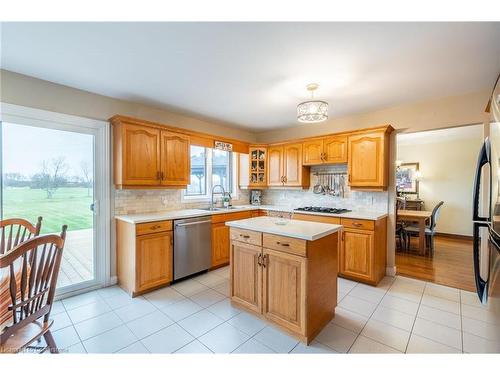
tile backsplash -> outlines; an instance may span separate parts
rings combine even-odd
[[[187,202],[182,200],[183,190],[177,189],[133,190],[118,190],[114,189],[114,199],[115,205],[114,210],[115,215],[120,215],[140,213],[148,213],[165,211],[169,210],[184,209],[199,207],[208,206],[208,202]],[[239,190],[238,199],[233,199],[233,205],[249,204],[249,192],[244,190]],[[217,199],[220,199],[220,195],[217,195]]]
[[[277,205],[289,209],[305,206],[324,206],[350,209],[356,211],[388,212],[388,192],[374,192],[352,191],[346,185],[344,198],[327,195],[313,194],[313,187],[317,181],[316,172],[346,172],[346,165],[329,166],[311,167],[311,189],[304,190],[290,189],[286,190],[280,189],[268,189],[263,191],[263,204],[270,205]],[[175,189],[160,189],[156,190],[114,190],[115,215],[158,212],[170,210],[191,208],[207,206],[209,202],[187,202],[182,200],[183,190]],[[239,190],[238,199],[233,199],[233,205],[249,204],[249,190]]]
[[[344,208],[356,211],[388,212],[388,191],[378,192],[369,192],[352,190],[346,185],[344,197],[337,197],[329,195],[317,194],[313,193],[313,186],[317,184],[318,178],[314,173],[343,173],[347,173],[347,165],[333,165],[331,166],[317,166],[311,167],[311,181],[310,188],[306,190],[287,190],[277,189],[265,190],[263,193],[263,204],[272,205],[278,205],[287,208],[296,208],[304,206],[319,206]]]

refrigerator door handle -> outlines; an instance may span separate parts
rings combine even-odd
[[[485,304],[487,301],[487,281],[483,280],[480,274],[480,260],[479,256],[480,250],[480,239],[479,232],[481,227],[489,228],[487,223],[473,223],[473,259],[474,273],[476,288],[477,293],[481,303]]]
[[[487,222],[491,221],[489,217],[483,217],[479,216],[480,185],[481,184],[482,168],[485,165],[490,163],[489,156],[489,152],[490,144],[488,139],[486,139],[482,146],[479,154],[475,176],[474,182],[473,193],[473,222]]]

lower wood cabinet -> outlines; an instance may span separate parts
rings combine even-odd
[[[134,224],[120,220],[116,220],[116,246],[117,270],[118,284],[132,296],[136,296],[156,288],[169,284],[173,279],[173,242],[172,221],[164,221],[148,223]]]
[[[262,306],[262,269],[259,262],[262,250],[260,246],[251,245],[237,241],[231,241],[231,267],[230,274],[232,282],[231,284],[232,288],[231,293],[232,299],[249,310],[260,313]]]
[[[220,223],[212,224],[212,267],[220,266],[229,262],[229,227],[226,226],[224,222]]]
[[[211,235],[212,247],[212,267],[220,267],[229,263],[230,244],[230,234],[229,227],[225,226],[225,221],[229,221],[245,219],[252,217],[254,211],[237,211],[239,212],[230,213],[216,214],[212,216],[212,231]]]
[[[333,317],[337,301],[337,247],[339,233],[335,233],[312,242],[303,240],[232,228],[231,232],[230,271],[230,294],[232,302],[238,306],[256,314],[284,329],[289,333],[308,343],[312,340]],[[282,246],[282,250],[271,249],[267,246],[272,243],[289,244],[289,246]],[[301,255],[293,254],[292,247],[299,247],[305,251]]]
[[[299,220],[319,222],[344,225],[343,227],[339,249],[338,266],[338,272],[340,276],[364,283],[373,285],[377,285],[385,275],[386,271],[387,235],[387,219],[383,218],[378,220],[367,220],[316,215],[304,214],[294,214],[293,218]]]
[[[292,331],[301,332],[305,332],[305,290],[306,258],[264,248],[263,255],[266,260],[266,266],[263,270],[263,290],[265,290],[263,304],[263,314],[267,319],[287,328]]]

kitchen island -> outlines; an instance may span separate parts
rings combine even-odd
[[[311,342],[314,338],[334,316],[337,299],[337,263],[340,225],[293,220],[287,220],[283,226],[282,219],[270,217],[256,217],[248,219],[225,222],[230,228],[230,294],[232,304],[248,311],[278,326],[307,344]]]

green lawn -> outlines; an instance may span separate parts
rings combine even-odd
[[[60,232],[62,224],[68,225],[68,230],[87,229],[92,227],[93,217],[89,207],[92,202],[92,197],[87,196],[87,188],[61,188],[56,191],[52,199],[47,199],[45,191],[39,189],[21,188],[14,188],[10,187],[3,190],[3,218],[19,217],[24,218],[34,223],[39,215],[43,217],[42,226],[42,233]]]

